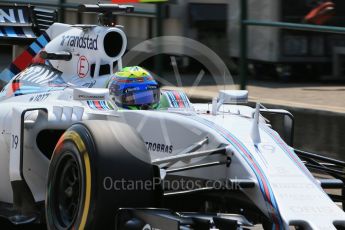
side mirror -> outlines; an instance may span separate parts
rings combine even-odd
[[[246,104],[248,101],[248,91],[246,90],[220,90],[219,93],[218,100],[223,104]]]
[[[265,117],[265,114],[269,116],[268,119],[279,126],[279,123],[282,124],[282,127],[274,127],[275,129],[280,135],[287,144],[292,147],[293,146],[294,136],[294,125],[295,121],[293,115],[289,112],[285,110],[281,109],[260,109],[260,113]]]
[[[212,104],[212,113],[213,115],[217,114],[217,113],[219,109],[222,104],[244,104],[248,103],[248,91],[246,90],[220,90],[219,93],[218,97],[213,99]]]

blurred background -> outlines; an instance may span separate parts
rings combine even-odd
[[[224,61],[235,76],[238,71],[238,58],[240,54],[240,28],[241,6],[241,0],[168,0],[158,4],[151,4],[147,3],[137,4],[132,0],[117,0],[113,2],[128,3],[132,4],[136,7],[135,14],[118,15],[116,24],[123,25],[128,37],[129,43],[128,49],[148,39],[158,36],[182,36],[194,39],[204,44],[217,53]],[[250,73],[253,79],[268,79],[288,81],[292,80],[296,81],[307,80],[311,81],[326,80],[344,80],[344,70],[341,65],[344,60],[345,48],[345,42],[344,35],[337,33],[325,33],[313,31],[294,30],[271,27],[252,26],[248,28],[248,41],[247,45]],[[320,25],[328,25],[341,27],[345,25],[345,2],[341,0],[326,1],[320,0],[248,0],[247,6],[248,18],[252,20],[262,20],[274,22],[283,22],[304,23]],[[46,7],[58,10],[60,22],[94,24],[97,20],[97,14],[81,14],[77,12],[77,8],[80,3],[97,3],[97,0],[57,0],[31,1],[1,0],[2,3],[30,4],[37,6]],[[181,69],[190,69],[198,65],[190,58],[181,56],[176,58]],[[12,56],[12,46],[1,46],[1,52]],[[10,59],[1,58],[0,67],[6,66]],[[310,13],[318,7],[322,9],[307,18]],[[334,4],[323,9],[321,5],[330,2]],[[170,65],[169,61],[163,63],[166,68]],[[105,3],[110,3],[110,1],[101,1]]]
[[[248,89],[251,103],[260,102],[269,107],[287,109],[293,113],[296,121],[295,136],[295,147],[321,153],[345,160],[345,115],[345,5],[345,1],[341,0],[199,0],[154,0],[155,4],[148,0],[116,0],[112,2],[135,5],[135,13],[116,16],[116,23],[122,26],[128,37],[128,51],[145,40],[161,36],[181,36],[196,40],[214,51],[226,65],[232,74],[235,85],[224,85],[224,87]],[[220,84],[210,77],[212,73],[195,57],[189,56],[182,44],[174,54],[166,53],[148,58],[140,64],[171,83],[185,89],[194,102],[205,101],[209,102],[217,93]],[[0,0],[0,4],[30,4],[34,6],[56,10],[57,14],[56,21],[73,24],[97,24],[97,13],[78,13],[78,4],[94,4],[99,2],[95,0],[55,0],[33,1]],[[0,39],[0,69],[5,68],[28,44],[24,41],[20,44],[13,45],[4,39]],[[148,46],[140,51],[150,53],[152,48]],[[280,122],[275,120],[272,124],[279,130]],[[201,72],[203,78],[195,84]],[[101,3],[110,3],[110,0]],[[142,1],[147,3],[136,3]]]

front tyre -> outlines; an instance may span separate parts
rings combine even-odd
[[[117,210],[122,207],[151,207],[156,205],[159,200],[158,185],[154,177],[154,169],[150,162],[150,157],[143,141],[132,128],[124,124],[107,121],[88,121],[83,123],[77,124],[68,129],[60,139],[53,153],[49,170],[46,203],[46,213],[47,225],[49,229],[106,229],[115,227],[115,215]],[[148,184],[152,186],[142,186]]]

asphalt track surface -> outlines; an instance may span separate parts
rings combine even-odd
[[[12,224],[6,220],[0,218],[0,229],[3,230],[46,230],[47,228],[42,224],[36,224],[20,225],[16,226]]]
[[[10,224],[6,221],[0,219],[0,229],[3,230],[46,230],[47,228],[42,224],[43,225],[39,225],[35,224],[35,225],[32,224],[24,226],[25,225],[19,226],[15,226]],[[254,227],[249,228],[247,229],[255,230],[259,230],[263,229],[261,225],[257,225]],[[110,229],[112,229],[111,227]]]

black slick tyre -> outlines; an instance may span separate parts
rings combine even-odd
[[[154,168],[151,164],[150,156],[143,141],[134,130],[127,125],[111,121],[87,121],[82,123],[76,124],[69,128],[60,139],[54,151],[49,169],[46,202],[46,217],[48,229],[113,229],[115,225],[115,217],[117,209],[128,207],[134,208],[145,207],[153,207],[157,205],[160,195],[156,181]]]

